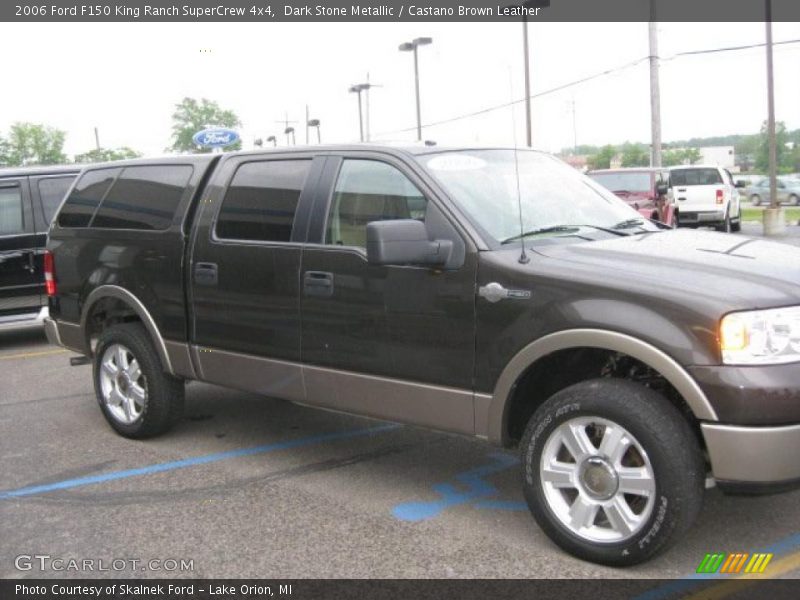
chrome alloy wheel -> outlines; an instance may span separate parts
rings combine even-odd
[[[107,347],[102,356],[100,372],[100,383],[103,400],[108,411],[118,422],[125,424],[130,424],[136,421],[142,414],[147,396],[147,384],[137,361],[129,349],[118,343]]]
[[[578,417],[563,423],[551,433],[544,446],[540,466],[540,477],[545,498],[550,509],[561,523],[573,534],[591,542],[606,543],[624,542],[637,534],[648,521],[655,503],[655,475],[647,454],[633,435],[617,423],[597,417]]]

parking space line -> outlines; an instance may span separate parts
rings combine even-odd
[[[96,475],[65,480],[47,484],[24,487],[0,492],[0,500],[23,497],[107,482],[127,478],[148,475],[212,463],[228,459],[308,446],[327,442],[373,435],[399,429],[400,425],[391,424],[376,427],[336,432],[252,447],[215,453],[196,457]]]
[[[65,353],[69,351],[62,349],[54,349],[51,350],[36,352],[23,353],[7,355],[0,355],[0,360],[20,359],[51,355]]]

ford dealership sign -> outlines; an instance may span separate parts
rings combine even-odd
[[[219,128],[212,128],[200,131],[195,134],[192,139],[195,144],[199,146],[213,148],[220,148],[231,145],[239,141],[240,137],[238,133],[231,129]]]

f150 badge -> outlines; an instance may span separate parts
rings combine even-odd
[[[530,290],[508,289],[496,282],[492,282],[484,286],[479,287],[478,291],[478,295],[491,303],[495,303],[507,298],[512,299],[530,299],[532,294]]]

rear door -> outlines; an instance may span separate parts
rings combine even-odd
[[[299,276],[302,244],[306,234],[308,206],[324,160],[309,154],[290,153],[285,155],[235,156],[220,165],[218,177],[207,196],[201,199],[202,212],[195,230],[190,266],[190,287],[193,318],[192,349],[203,380],[232,387],[295,400],[304,399],[299,363],[300,352]]]
[[[37,312],[42,305],[43,279],[41,272],[37,273],[36,262],[37,244],[28,178],[26,177],[0,179],[0,321],[13,320]]]

